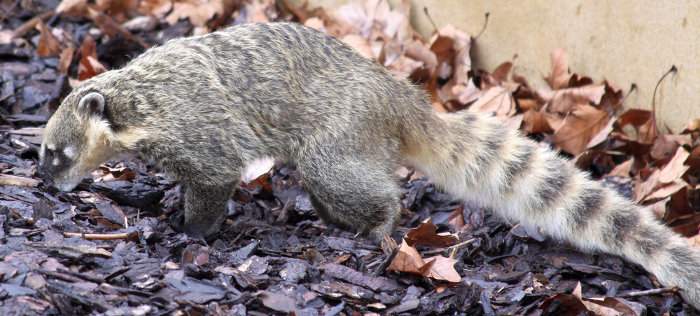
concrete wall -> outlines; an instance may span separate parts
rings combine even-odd
[[[608,79],[626,91],[633,82],[640,88],[626,100],[626,107],[650,108],[654,87],[661,76],[674,64],[680,69],[676,76],[667,78],[657,94],[657,107],[660,120],[677,132],[684,127],[691,117],[700,117],[700,13],[700,2],[687,0],[662,1],[644,0],[597,1],[551,1],[539,0],[517,1],[495,0],[410,0],[412,4],[412,21],[421,34],[428,35],[434,30],[423,12],[424,5],[438,26],[452,24],[475,36],[481,30],[486,12],[490,12],[488,28],[477,40],[476,63],[479,67],[489,70],[517,55],[515,71],[525,76],[537,86],[544,83],[540,78],[550,70],[549,55],[554,48],[562,47],[568,52],[570,67],[573,72],[592,76],[595,80]],[[313,0],[313,4],[331,7],[347,2],[346,0]]]

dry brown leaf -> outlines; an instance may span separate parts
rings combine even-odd
[[[610,134],[613,130],[613,125],[614,127],[615,120],[611,119],[609,119],[607,125],[602,129],[595,135],[593,137],[589,142],[586,147],[588,149],[592,148],[608,140]]]
[[[228,12],[227,8],[228,2],[221,0],[212,1],[204,0],[180,0],[172,3],[172,10],[165,19],[171,26],[181,19],[188,19],[195,27],[206,27],[208,22],[213,19],[216,15],[221,16]],[[253,12],[263,12],[268,5],[267,2],[253,1],[247,4],[251,8]],[[250,22],[268,22],[266,16],[262,21],[257,16],[251,18]]]
[[[659,135],[655,140],[652,146],[650,151],[650,155],[654,160],[659,161],[665,161],[669,159],[676,153],[677,149],[680,145],[691,145],[692,139],[690,135],[677,135],[665,134],[663,135]]]
[[[71,45],[70,46],[63,50],[60,55],[57,69],[58,69],[59,73],[63,74],[67,74],[69,70],[71,64],[73,60],[73,56],[75,52],[75,48]]]
[[[402,79],[407,78],[418,69],[422,67],[423,63],[401,55],[399,58],[388,67],[391,73],[395,75],[398,78]]]
[[[681,178],[689,168],[689,166],[685,165],[685,162],[691,154],[683,147],[678,147],[675,154],[671,159],[668,164],[663,167],[660,171],[659,178],[659,182],[664,183],[670,183],[675,181]]]
[[[433,109],[434,109],[438,112],[449,112],[445,105],[439,102],[432,102]]]
[[[504,88],[499,86],[494,86],[488,90],[474,103],[468,108],[468,111],[475,112],[483,112],[492,113],[499,117],[509,117],[515,114],[516,109],[514,100],[510,92]]]
[[[361,55],[366,58],[370,59],[374,58],[369,42],[364,37],[354,34],[350,34],[345,36],[341,39],[344,43],[350,46]]]
[[[437,233],[437,227],[432,222],[430,218],[428,218],[417,227],[409,230],[404,238],[405,241],[411,246],[416,246],[418,245],[434,247],[445,247],[453,245],[459,240],[454,234]]]
[[[423,259],[430,268],[425,270],[425,272],[423,272],[423,276],[431,278],[437,280],[441,280],[455,283],[461,281],[461,277],[454,267],[457,261],[456,259],[449,258],[442,256],[436,256]]]
[[[104,182],[117,180],[128,181],[134,180],[136,177],[136,173],[131,169],[125,166],[111,167],[105,165],[101,165],[99,169],[93,172],[93,179],[96,183],[99,181]]]
[[[424,260],[415,248],[409,245],[404,238],[401,244],[396,255],[387,269],[391,271],[402,272],[417,274],[440,281],[459,282],[462,278],[453,267],[457,260],[441,256],[430,257]]]
[[[636,199],[638,202],[643,201],[649,201],[666,198],[686,187],[687,183],[681,178],[690,168],[684,163],[690,155],[683,147],[679,147],[674,156],[662,169],[657,169],[644,181],[635,187]]]
[[[561,149],[573,155],[577,155],[586,150],[589,143],[593,138],[596,135],[608,125],[608,116],[607,112],[599,110],[592,106],[588,105],[579,105],[576,109],[566,116],[563,123],[555,132],[553,136],[553,142]]]
[[[269,157],[265,157],[267,158],[257,159],[247,165],[241,174],[241,180],[245,183],[249,183],[268,173],[274,166],[274,159]]]
[[[550,56],[551,60],[551,64],[552,70],[550,75],[546,79],[550,87],[555,90],[565,88],[567,85],[571,76],[568,71],[568,58],[565,50],[560,48],[553,51]]]
[[[164,18],[171,10],[173,5],[171,0],[141,0],[139,4],[139,9],[138,7],[139,12],[145,15],[152,15],[159,18]]]
[[[57,56],[61,53],[61,45],[58,39],[51,33],[51,29],[46,26],[42,21],[37,24],[37,29],[39,30],[40,34],[37,50],[37,54],[42,57],[46,57]]]
[[[551,128],[555,131],[562,127],[563,124],[566,116],[563,116],[559,114],[555,113],[544,112],[544,116],[547,121],[547,122]]]
[[[127,20],[132,13],[136,11],[139,5],[139,0],[96,0],[96,4],[95,6],[99,11],[104,13],[108,15],[118,22],[121,23]]]
[[[646,144],[653,144],[657,136],[658,132],[656,127],[653,123],[651,111],[638,109],[629,109],[622,114],[618,119],[618,124],[620,128],[624,128],[629,125],[633,127],[636,133],[636,139],[639,143]]]
[[[467,85],[461,84],[455,84],[452,82],[450,82],[443,87],[446,89],[451,86],[450,90],[451,92],[461,104],[467,104],[476,100],[485,93],[479,89],[478,89],[472,80],[468,80]]]
[[[524,125],[523,130],[530,134],[549,133],[553,132],[553,128],[550,126],[545,114],[542,112],[534,110],[529,110],[524,113],[523,121]]]
[[[424,67],[430,70],[431,74],[435,71],[438,62],[436,56],[425,43],[417,40],[411,40],[404,44],[405,48],[404,49],[406,56],[411,58],[422,62]]]
[[[457,29],[451,25],[447,25],[440,29],[432,38],[430,42],[430,48],[437,58],[437,65],[434,76],[445,79],[450,78],[449,82],[443,86],[439,94],[441,102],[446,102],[457,99],[461,100],[470,99],[469,96],[473,96],[473,90],[469,86],[469,82],[468,73],[471,69],[471,60],[470,56],[471,44],[471,38],[465,33]]]
[[[612,170],[608,173],[608,176],[630,177],[631,169],[634,163],[634,158],[631,158],[626,161],[618,165]]]
[[[517,102],[519,106],[520,109],[524,112],[526,112],[532,110],[539,110],[540,106],[540,104],[537,99],[525,98],[517,98]]]
[[[391,271],[404,272],[417,274],[421,274],[420,268],[424,266],[425,263],[422,257],[415,248],[409,245],[404,238],[395,256],[387,269]]]
[[[461,231],[463,227],[464,228],[466,224],[464,220],[463,212],[463,207],[459,207],[450,213],[448,222],[452,227],[458,231]]]
[[[659,184],[659,180],[660,171],[656,168],[643,182],[638,178],[634,188],[635,190],[635,201],[639,203],[647,196],[654,191],[654,190]]]
[[[56,7],[55,12],[58,14],[73,16],[84,16],[87,12],[87,6],[88,0],[62,0],[60,4]]]
[[[521,128],[523,122],[524,116],[523,114],[515,114],[517,115],[503,117],[499,117],[504,123],[504,125],[511,129],[515,130]]]
[[[665,198],[669,197],[687,186],[686,182],[680,181],[675,181],[669,184],[664,184],[662,187],[658,188],[653,192],[645,197],[644,197],[642,201],[647,202]]]
[[[88,16],[107,36],[112,37],[116,37],[118,34],[128,40],[132,41],[140,45],[145,48],[149,48],[151,46],[139,37],[134,35],[124,27],[118,23],[111,17],[94,9],[88,7],[87,12],[88,12]]]
[[[322,31],[324,30],[324,24],[323,20],[317,17],[313,17],[308,19],[302,23],[306,26],[317,30]]]
[[[500,82],[506,81],[511,70],[513,66],[513,62],[505,62],[496,67],[496,68],[491,74],[491,76],[495,79]]]
[[[81,58],[79,62],[78,75],[78,79],[82,81],[90,78],[107,70],[98,60],[96,53],[96,44],[93,38],[88,35],[83,41],[80,48]]]
[[[551,90],[543,89],[538,91],[538,94],[543,100],[548,101],[548,110],[553,112],[566,113],[574,109],[576,105],[583,104],[599,104],[605,92],[605,85],[587,85],[587,86],[564,89],[556,90]]]

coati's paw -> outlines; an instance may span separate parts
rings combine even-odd
[[[216,221],[198,221],[200,222],[186,221],[185,211],[178,211],[169,217],[169,223],[174,230],[181,233],[184,233],[193,238],[207,238],[212,236],[219,231],[222,221],[214,220]]]
[[[377,245],[382,245],[387,242],[388,238],[392,240],[391,235],[394,229],[393,224],[384,224],[371,229],[365,235]]]
[[[184,227],[185,218],[183,210],[179,210],[169,216],[168,220],[170,225],[176,232],[181,232],[179,233],[185,232]]]

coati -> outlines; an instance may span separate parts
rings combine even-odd
[[[569,242],[581,249],[619,255],[655,274],[665,286],[679,286],[687,301],[700,308],[700,252],[666,227],[657,222],[653,215],[577,170],[572,163],[505,126],[489,115],[468,112],[440,113],[433,110],[424,92],[407,81],[397,79],[381,66],[361,56],[345,44],[321,32],[293,23],[242,24],[206,35],[172,40],[159,47],[153,47],[120,69],[108,71],[86,81],[69,94],[47,123],[40,152],[40,171],[61,190],[70,192],[89,171],[115,155],[134,152],[157,163],[184,185],[184,218],[180,228],[192,236],[207,236],[217,231],[225,216],[226,203],[245,165],[258,158],[270,156],[296,164],[318,215],[326,221],[357,230],[376,240],[393,231],[400,211],[399,190],[393,171],[401,164],[408,164],[427,174],[438,185],[456,197],[478,202],[505,218],[539,228],[552,237]]]

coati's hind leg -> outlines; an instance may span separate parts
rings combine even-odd
[[[184,211],[181,218],[176,218],[173,224],[177,229],[182,231],[193,237],[207,237],[217,232],[225,218],[226,214],[226,204],[233,190],[235,183],[229,183],[218,185],[195,183],[183,183]]]
[[[312,203],[317,213],[324,221],[365,234],[376,242],[380,242],[385,235],[391,235],[394,229],[400,213],[400,191],[396,180],[393,175],[391,163],[388,159],[366,158],[355,152],[343,152],[339,146],[334,145],[318,149],[302,158],[297,163],[305,188],[310,194]]]

